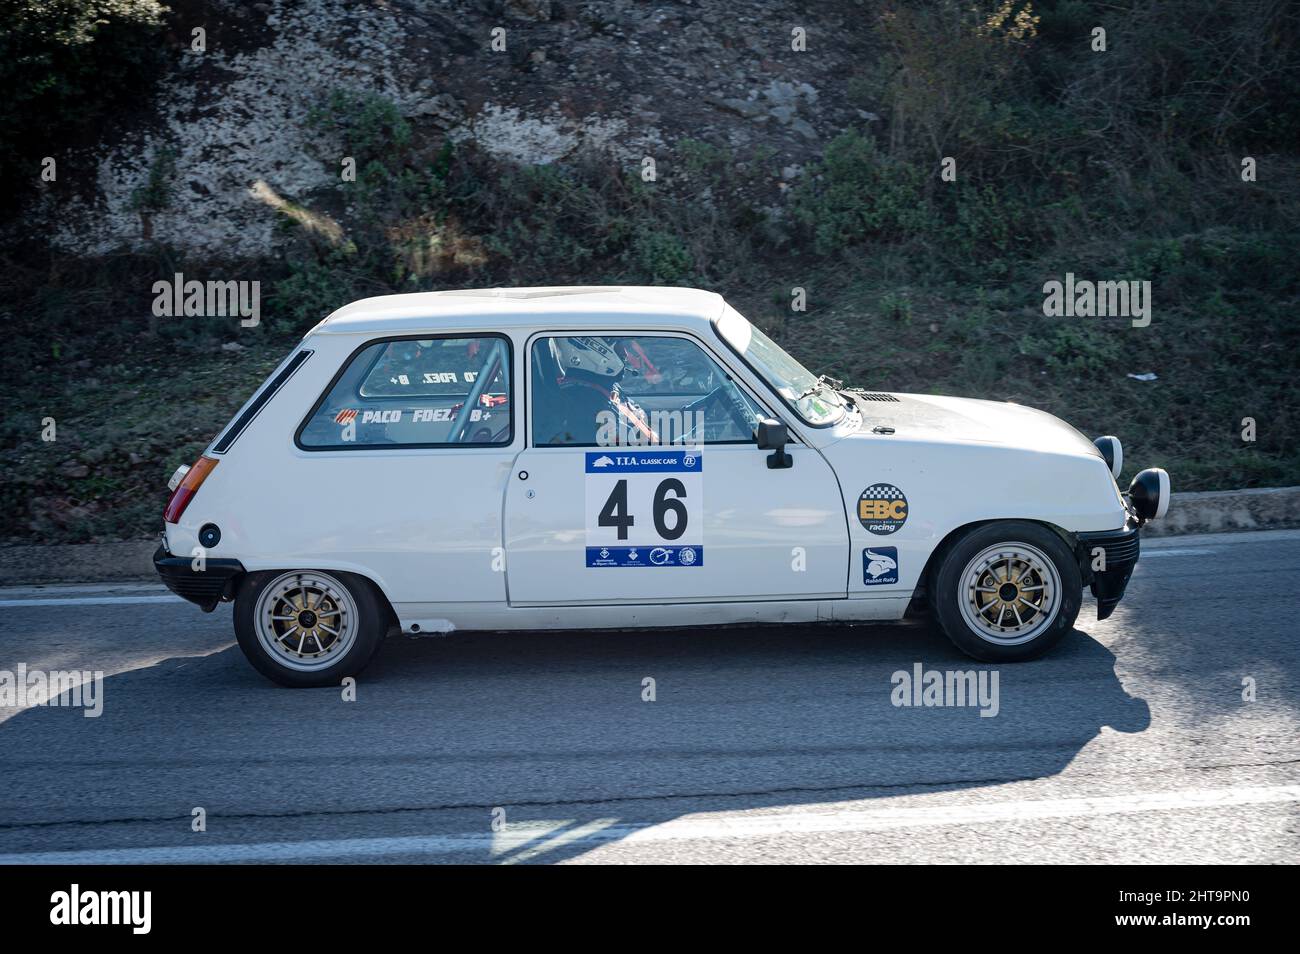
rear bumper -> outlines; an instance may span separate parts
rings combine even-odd
[[[1077,533],[1077,554],[1084,581],[1090,584],[1092,593],[1097,602],[1097,619],[1106,619],[1122,599],[1133,570],[1140,556],[1140,532],[1137,522],[1131,519],[1123,530]],[[1104,564],[1100,559],[1104,552]]]
[[[233,589],[238,579],[245,571],[241,563],[232,559],[205,559],[202,570],[194,569],[194,560],[188,557],[170,555],[161,545],[155,552],[153,559],[155,567],[162,581],[172,592],[197,605],[205,612],[211,612],[222,599],[233,599]]]

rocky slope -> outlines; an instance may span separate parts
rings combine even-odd
[[[152,240],[205,256],[262,256],[276,251],[278,208],[307,207],[336,183],[347,143],[324,141],[307,120],[331,90],[373,91],[395,102],[423,141],[472,140],[491,154],[523,164],[546,164],[591,147],[636,171],[648,155],[662,171],[674,161],[674,147],[683,136],[727,147],[741,160],[761,164],[774,198],[824,142],[847,125],[875,119],[848,102],[846,82],[866,52],[849,23],[862,12],[854,2],[819,5],[815,10],[791,2],[559,2],[524,0],[490,4],[393,2],[363,6],[338,0],[274,0],[268,3],[211,3],[182,13],[183,29],[204,28],[206,51],[183,50],[153,96],[99,141],[65,161],[59,186],[49,188],[22,226],[40,228],[64,251],[97,255]],[[143,217],[135,200],[160,156],[167,156],[170,201]],[[806,50],[792,49],[801,30]]]

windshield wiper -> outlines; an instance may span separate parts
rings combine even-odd
[[[824,374],[819,376],[813,384],[806,390],[795,398],[794,401],[798,401],[815,393],[823,388],[828,386],[833,390],[839,390],[843,388],[843,381]]]

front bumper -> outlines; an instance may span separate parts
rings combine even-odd
[[[231,599],[238,579],[245,571],[239,560],[206,558],[202,570],[195,570],[192,558],[170,555],[163,546],[159,546],[153,557],[155,567],[162,581],[172,592],[197,605],[205,612],[211,612],[222,599]]]
[[[1077,554],[1084,582],[1090,584],[1092,593],[1097,602],[1097,619],[1106,619],[1124,596],[1127,585],[1140,554],[1140,530],[1136,519],[1130,519],[1123,530],[1077,533]]]

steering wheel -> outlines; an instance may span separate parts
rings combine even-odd
[[[466,434],[466,440],[471,443],[481,444],[494,443],[501,443],[507,437],[509,429],[509,420],[494,432],[488,425],[479,425]]]
[[[743,434],[751,434],[756,422],[751,417],[748,406],[736,395],[734,387],[724,383],[715,388],[700,398],[682,407],[682,413],[692,415],[714,404],[720,404],[727,418],[739,428]],[[694,434],[694,427],[690,433]]]

